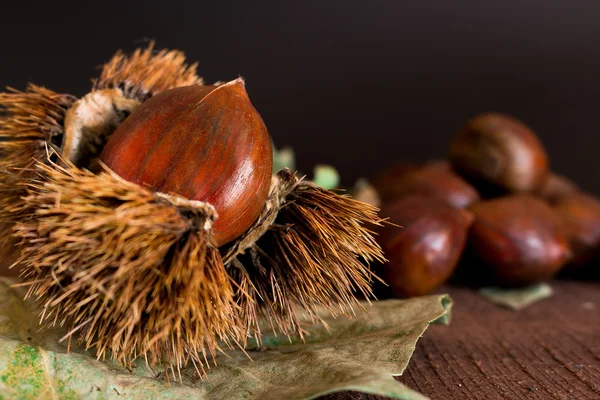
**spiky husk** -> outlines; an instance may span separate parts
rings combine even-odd
[[[107,170],[97,175],[72,166],[40,163],[35,166],[41,179],[31,181],[27,186],[28,194],[14,212],[25,210],[34,217],[16,225],[14,235],[21,239],[22,253],[20,263],[28,294],[43,301],[42,321],[50,325],[65,325],[72,336],[89,347],[95,347],[98,357],[104,357],[107,352],[125,364],[140,355],[154,362],[161,360],[178,369],[192,361],[201,373],[221,344],[243,346],[248,337],[253,336],[260,340],[259,318],[266,317],[276,329],[286,335],[305,333],[297,312],[299,308],[316,319],[315,307],[320,304],[337,313],[351,315],[358,304],[357,292],[369,299],[372,275],[366,263],[375,260],[383,261],[383,255],[367,226],[382,223],[373,207],[300,180],[288,170],[281,171],[274,179],[266,206],[256,223],[227,250],[210,246],[210,227],[216,216],[209,204],[163,195],[124,180]]]
[[[219,349],[219,341],[226,343],[237,341],[245,333],[240,331],[233,287],[218,250],[209,245],[211,224],[216,218],[216,211],[209,204],[177,197],[161,195],[122,179],[108,171],[97,175],[74,167],[40,163],[36,165],[40,179],[29,182],[27,195],[17,211],[27,210],[34,217],[15,225],[14,235],[22,241],[22,275],[29,288],[28,295],[43,299],[42,322],[52,325],[68,326],[69,336],[74,335],[88,347],[95,346],[98,357],[104,357],[108,351],[125,364],[140,354],[149,357],[153,363],[162,358],[179,368],[191,360],[197,366],[205,365],[206,357]]]
[[[55,147],[62,139],[64,132],[63,122],[68,109],[77,100],[73,96],[57,93],[42,87],[34,85],[29,85],[26,91],[22,92],[12,89],[6,93],[0,93],[0,246],[3,246],[6,257],[10,257],[14,243],[8,233],[14,223],[25,216],[21,213],[8,213],[7,209],[20,202],[21,197],[25,194],[25,188],[23,184],[31,177],[31,168],[37,160],[46,159],[46,152],[48,148]]]
[[[360,306],[357,293],[368,299],[372,297],[371,284],[374,276],[367,265],[373,261],[385,262],[385,258],[370,228],[383,222],[377,215],[377,208],[322,188],[311,182],[301,180],[285,168],[277,174],[265,208],[259,219],[224,257],[232,276],[244,290],[244,295],[239,298],[246,327],[259,337],[258,318],[265,317],[283,334],[303,334],[303,328],[297,312],[299,309],[308,313],[313,319],[317,319],[316,305],[326,306],[332,314],[352,315],[356,306]]]
[[[118,88],[122,90],[127,98],[134,98],[142,102],[150,97],[163,91],[177,87],[203,84],[203,79],[196,74],[197,62],[188,66],[183,52],[175,50],[162,50],[158,52],[154,52],[154,44],[152,41],[146,49],[136,49],[133,54],[129,56],[120,51],[116,53],[108,63],[104,65],[100,78],[95,82],[94,90]]]
[[[14,222],[27,218],[26,214],[7,213],[6,210],[18,204],[24,193],[25,184],[31,177],[32,167],[36,161],[46,160],[48,150],[59,152],[65,141],[65,118],[69,109],[77,102],[77,98],[67,94],[60,94],[36,85],[29,85],[26,91],[22,92],[12,89],[5,93],[0,93],[0,242],[9,256],[15,246],[8,233]],[[172,88],[195,84],[202,84],[203,80],[196,73],[196,64],[188,65],[182,52],[173,50],[154,51],[154,43],[150,43],[147,48],[136,50],[130,57],[119,51],[104,65],[99,79],[94,82],[94,90],[113,89],[122,90],[124,97],[140,101],[144,101],[153,95]],[[99,143],[107,138],[98,138]]]
[[[372,276],[367,265],[371,260],[383,261],[383,255],[368,227],[381,223],[376,208],[301,180],[287,169],[274,176],[271,190],[261,216],[245,234],[227,248],[217,249],[210,245],[210,226],[216,215],[210,204],[164,195],[126,181],[107,170],[97,174],[82,169],[57,155],[63,141],[65,115],[76,99],[33,86],[25,93],[0,94],[0,154],[1,190],[9,195],[0,198],[0,221],[14,226],[10,237],[20,239],[22,275],[29,294],[43,302],[42,321],[50,325],[64,325],[69,329],[65,339],[74,338],[95,350],[99,358],[109,355],[126,364],[143,355],[151,362],[161,361],[178,369],[192,361],[201,375],[211,356],[223,346],[243,345],[249,336],[260,337],[259,319],[265,317],[284,335],[305,333],[297,312],[298,307],[316,319],[315,306],[321,303],[335,313],[352,315],[358,293],[369,299]],[[195,72],[195,65],[187,66],[180,51],[154,52],[152,44],[128,57],[119,52],[106,64],[94,90],[118,90],[127,98],[142,102],[150,96],[173,87],[203,83]]]

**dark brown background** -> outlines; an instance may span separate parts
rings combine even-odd
[[[586,189],[600,195],[597,160],[600,80],[600,1],[570,0],[489,1],[361,0],[329,1],[193,1],[185,2],[149,0],[142,2],[12,2],[1,6],[0,38],[0,85],[21,88],[30,80],[56,90],[84,95],[97,66],[106,61],[119,47],[130,51],[150,37],[157,40],[158,46],[184,49],[190,60],[200,61],[200,72],[209,82],[245,76],[251,99],[264,118],[278,146],[293,145],[297,150],[300,167],[308,172],[315,162],[330,162],[340,169],[347,184],[362,175],[368,176],[394,160],[404,158],[416,160],[444,156],[448,139],[468,118],[481,111],[496,110],[511,113],[532,126],[545,142],[555,169],[575,178]]]

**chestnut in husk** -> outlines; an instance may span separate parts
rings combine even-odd
[[[207,202],[214,206],[219,216],[213,227],[213,242],[218,247],[238,237],[254,223],[264,206],[271,183],[272,161],[272,146],[268,132],[260,116],[248,98],[243,80],[239,79],[219,86],[194,85],[172,89],[154,96],[135,109],[110,137],[99,159],[124,179],[142,185],[147,185],[155,190],[166,194],[175,193],[189,199]]]
[[[128,55],[118,51],[104,66],[90,93],[80,98],[32,85],[24,92],[0,93],[0,206],[0,237],[18,245],[8,250],[15,253],[28,295],[42,302],[42,324],[65,326],[66,337],[95,350],[99,359],[108,355],[128,366],[138,357],[178,371],[191,362],[201,376],[209,357],[228,347],[244,345],[259,332],[259,318],[265,317],[285,336],[305,333],[306,324],[296,311],[303,310],[316,322],[319,304],[336,313],[351,316],[359,295],[369,298],[372,293],[372,274],[367,264],[386,261],[372,234],[372,227],[382,225],[375,207],[318,186],[285,168],[272,175],[272,145],[264,124],[247,97],[242,80],[206,86],[180,51],[154,50],[152,45]]]
[[[529,195],[514,195],[496,199],[480,202],[470,208],[476,217],[469,235],[470,255],[474,256],[474,260],[470,263],[469,268],[472,273],[490,279],[491,284],[517,286],[550,279],[568,262],[571,256],[568,240],[564,233],[557,216],[550,206],[541,200]]]
[[[474,218],[469,211],[453,208],[437,198],[419,195],[408,195],[382,207],[381,216],[390,218],[389,222],[402,226],[387,225],[380,230],[378,240],[384,251],[389,262],[384,265],[384,279],[391,289],[394,296],[403,297],[424,295],[430,293],[447,281],[454,271],[465,245],[468,230]]]
[[[469,121],[466,126],[452,139],[449,150],[449,157],[452,164],[458,172],[483,185],[489,185],[508,192],[533,192],[542,185],[548,171],[548,157],[542,144],[532,130],[523,123],[507,115],[496,113],[486,113],[478,116]]]

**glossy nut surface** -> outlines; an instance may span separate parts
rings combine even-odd
[[[262,119],[249,100],[242,80],[238,79],[220,86],[188,86],[165,91],[149,99],[139,107],[124,121],[110,138],[101,155],[101,161],[123,178],[141,185],[146,185],[159,192],[178,194],[190,199],[208,202],[216,208],[219,217],[213,227],[213,240],[218,247],[225,244],[239,236],[255,221],[264,206],[270,185],[272,168],[272,148],[270,138]]]
[[[600,199],[594,197],[588,194],[581,192],[572,192],[559,197],[554,201],[553,206],[560,218],[563,230],[568,238],[573,254],[573,259],[570,264],[580,268],[600,255]]]
[[[449,152],[449,157],[455,169],[466,176],[511,192],[521,193],[534,191],[540,187],[544,180],[548,171],[548,157],[541,142],[531,129],[521,122],[507,115],[496,113],[486,113],[478,116],[469,121],[466,125],[451,141]]]
[[[372,185],[376,190],[382,202],[388,202],[396,199],[400,196],[396,193],[397,189],[397,184],[403,180],[406,175],[419,169],[419,166],[413,163],[401,161],[395,163],[379,172],[371,181]]]
[[[409,195],[383,206],[380,215],[384,217],[389,217],[391,222],[403,227],[386,226],[380,230],[378,240],[382,247],[389,262],[384,265],[384,278],[396,297],[404,297],[424,295],[430,293],[443,284],[453,273],[465,245],[468,229],[473,220],[473,216],[469,211],[453,208],[436,198],[417,195]]]
[[[470,208],[476,216],[469,235],[469,246],[476,259],[470,268],[491,278],[490,284],[505,285],[523,285],[549,279],[557,273],[569,260],[571,256],[568,241],[557,216],[550,206],[541,200],[529,195],[515,195],[478,203]]]
[[[480,196],[476,189],[461,177],[454,172],[450,164],[445,161],[439,161],[437,162],[429,163],[417,170],[407,174],[402,181],[398,183],[396,190],[397,195],[404,195],[410,193],[431,196],[435,197],[456,208],[465,208],[480,200]]]
[[[570,179],[564,176],[552,172],[549,173],[539,189],[537,193],[538,196],[550,202],[558,201],[563,196],[579,191],[578,186]]]

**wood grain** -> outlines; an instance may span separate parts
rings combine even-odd
[[[580,400],[600,399],[600,282],[587,282],[557,281],[552,283],[556,295],[517,312],[506,310],[491,304],[470,289],[449,287],[443,289],[454,298],[453,318],[450,326],[432,325],[420,341],[406,371],[398,380],[434,400],[471,399],[576,399]],[[380,397],[350,392],[345,392],[322,397],[322,399],[384,399]]]

